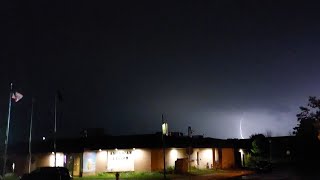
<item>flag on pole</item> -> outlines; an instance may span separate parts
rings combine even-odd
[[[14,92],[13,94],[12,92],[12,100],[13,98],[15,102],[17,102],[23,98],[23,95],[22,94],[18,92]]]

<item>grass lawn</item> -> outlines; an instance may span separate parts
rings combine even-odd
[[[120,173],[120,179],[163,179],[163,174],[158,172],[124,172]],[[115,179],[115,173],[100,173],[100,174],[93,176],[88,176],[80,178],[74,177],[75,180],[86,180],[103,179]]]
[[[202,175],[211,174],[219,172],[220,172],[220,173],[225,171],[221,170],[207,169],[202,169],[192,168],[190,172],[191,175]]]
[[[163,174],[159,172],[124,172],[120,173],[120,179],[163,179]],[[78,178],[79,177],[74,177],[75,180],[90,180],[109,179],[115,179],[115,173],[100,173],[100,174],[93,176],[89,176]],[[220,170],[204,169],[199,169],[193,168],[190,173],[191,175],[195,176],[202,175],[213,174],[219,172],[221,173],[225,171]],[[170,179],[177,177],[184,177],[189,175],[187,174],[181,175],[177,174],[167,174],[167,178]]]

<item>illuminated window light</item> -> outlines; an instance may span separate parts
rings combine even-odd
[[[99,152],[103,151],[101,150],[103,149],[99,149]]]
[[[54,152],[53,152],[50,154],[54,154]]]

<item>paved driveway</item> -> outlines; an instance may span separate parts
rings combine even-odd
[[[254,173],[252,171],[238,170],[229,170],[231,171],[227,171],[211,174],[206,175],[192,176],[186,176],[174,178],[172,179],[177,180],[212,180],[229,179],[233,179],[237,177],[241,177],[241,176],[250,174]]]

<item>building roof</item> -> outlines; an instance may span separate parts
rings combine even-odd
[[[161,133],[156,133],[154,134],[130,135],[117,136],[113,136],[107,135],[101,136],[85,137],[79,138],[59,139],[58,138],[56,142],[57,152],[70,152],[77,153],[82,152],[85,150],[112,149],[118,148],[119,149],[142,148],[162,148],[163,146],[162,136]],[[165,147],[176,148],[186,148],[190,146],[194,148],[206,148],[229,147],[234,147],[234,143],[227,140],[218,139],[200,136],[197,136],[190,138],[187,136],[165,136],[164,141]],[[32,148],[32,153],[49,152],[53,152],[53,142],[52,138],[47,140],[33,143]],[[20,143],[14,145],[10,147],[10,152],[21,153],[28,153],[28,143]]]

